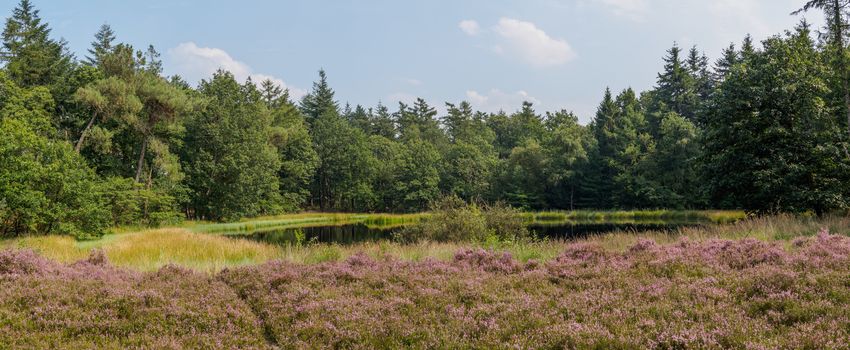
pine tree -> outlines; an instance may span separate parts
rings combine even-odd
[[[283,89],[276,83],[269,79],[264,79],[261,83],[259,87],[263,100],[269,109],[274,109],[278,107],[281,103],[281,99],[283,96]]]
[[[783,37],[773,37],[763,42],[763,49],[751,51],[746,57],[748,69],[732,70],[713,98],[712,115],[704,138],[705,152],[702,163],[714,203],[722,207],[742,208],[756,213],[798,212],[813,210],[818,213],[847,207],[848,164],[842,160],[842,150],[838,141],[842,132],[832,106],[824,102],[831,94],[825,80],[830,74],[821,53],[816,50],[807,25],[803,23],[796,31]],[[781,89],[765,88],[779,85]]]
[[[346,114],[346,118],[352,126],[362,131],[368,135],[372,133],[370,122],[370,117],[368,112],[362,105],[358,105],[352,110]]]
[[[278,172],[281,206],[284,211],[296,211],[305,204],[310,195],[310,186],[317,167],[319,163],[318,155],[313,147],[313,141],[302,115],[296,106],[289,99],[288,93],[284,90],[282,93],[275,89],[277,85],[262,84],[264,88],[260,91],[263,100],[267,105],[271,104],[272,124],[272,143],[277,149],[281,165]]]
[[[405,140],[415,138],[421,138],[436,145],[443,143],[444,133],[440,130],[438,121],[436,118],[437,113],[436,109],[432,107],[422,98],[417,98],[412,107],[400,102],[399,109],[395,115],[397,125],[400,139]]]
[[[819,9],[823,11],[827,20],[827,33],[829,50],[831,51],[830,60],[833,66],[840,88],[843,101],[843,107],[846,124],[848,139],[850,139],[850,67],[847,57],[847,45],[846,40],[848,33],[847,29],[849,25],[847,15],[847,8],[850,7],[850,0],[810,0],[800,9],[792,14],[797,14],[814,9]],[[850,158],[850,151],[844,146],[846,158]]]
[[[645,181],[645,175],[640,170],[640,164],[654,151],[654,143],[649,133],[649,125],[633,90],[627,88],[614,99],[608,89],[597,111],[597,115],[591,127],[596,138],[597,148],[592,154],[591,162],[595,164],[590,173],[598,180],[592,181],[590,190],[596,192],[596,208],[613,207],[633,208],[647,206],[647,202],[652,196],[652,185]]]
[[[95,36],[95,40],[91,44],[92,47],[88,50],[89,56],[86,56],[86,64],[97,67],[100,66],[102,58],[106,55],[112,52],[114,45],[114,41],[116,38],[115,34],[111,27],[107,24],[102,24]]]
[[[698,98],[696,90],[696,84],[692,75],[687,66],[686,62],[682,60],[681,50],[675,43],[672,48],[667,51],[667,55],[664,59],[664,67],[662,72],[658,74],[658,80],[656,90],[656,97],[666,108],[688,118],[689,120],[695,121],[698,107]],[[698,66],[702,64],[697,57],[694,64]]]
[[[386,106],[379,102],[373,113],[370,113],[370,135],[379,135],[391,140],[396,138],[397,134],[395,124],[393,120],[393,117]]]
[[[696,94],[698,99],[697,104],[697,114],[699,114],[700,105],[702,101],[706,100],[714,89],[712,77],[710,70],[708,57],[704,53],[700,53],[695,45],[689,52],[687,63],[689,72],[690,71],[694,84],[694,91]]]
[[[740,51],[741,60],[747,60],[755,54],[756,50],[751,34],[747,34],[744,39],[742,43],[741,53]]]
[[[72,57],[67,51],[65,42],[51,39],[49,26],[41,20],[38,10],[34,8],[29,0],[21,0],[10,18],[7,19],[2,35],[3,43],[3,49],[0,58],[6,64],[6,68],[13,80],[22,87],[47,86],[54,90],[69,73],[72,69]]]
[[[730,43],[730,45],[722,51],[721,58],[717,60],[714,66],[714,73],[713,77],[715,85],[716,84],[722,83],[726,78],[735,65],[740,61],[739,54],[736,50],[734,43]]]
[[[374,160],[370,151],[366,134],[348,123],[340,114],[338,104],[334,99],[334,93],[328,84],[324,70],[319,72],[320,80],[313,84],[313,91],[302,99],[301,109],[309,123],[315,150],[320,160],[313,183],[312,195],[314,202],[323,210],[368,210],[374,200],[374,193],[371,188],[372,168]]]
[[[319,76],[320,78],[318,82],[314,82],[312,92],[304,97],[301,102],[301,108],[307,122],[311,127],[315,120],[325,113],[334,113],[339,114],[339,107],[334,97],[334,92],[328,85],[326,73],[324,70],[319,70]]]

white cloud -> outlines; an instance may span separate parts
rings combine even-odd
[[[463,20],[458,25],[461,30],[465,33],[470,36],[477,36],[482,31],[477,21],[473,20]]]
[[[628,18],[640,22],[644,21],[648,11],[649,7],[647,0],[594,0],[595,2],[600,3],[610,8],[615,15]]]
[[[503,42],[494,47],[495,51],[515,56],[535,67],[547,67],[560,65],[566,63],[575,58],[576,54],[567,42],[561,39],[556,39],[551,37],[533,23],[509,18],[501,18],[494,30],[501,38]]]
[[[470,90],[466,91],[466,98],[475,109],[487,112],[496,112],[500,111],[511,112],[520,109],[523,102],[527,101],[536,104],[540,104],[540,101],[523,90],[521,90],[511,93],[507,93],[497,89],[492,89],[484,95],[476,90]]]
[[[408,84],[415,86],[419,86],[423,84],[422,81],[414,78],[410,78],[405,80]]]
[[[254,72],[249,65],[235,59],[225,51],[218,48],[200,47],[193,42],[184,42],[175,47],[168,50],[169,62],[172,71],[187,80],[197,82],[203,79],[209,79],[219,69],[229,71],[237,80],[244,81],[250,78],[257,84],[267,79],[277,84],[282,88],[290,90],[290,96],[296,100],[307,94],[305,90],[290,86],[281,79],[273,76]]]

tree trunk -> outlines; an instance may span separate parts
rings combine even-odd
[[[83,143],[97,116],[97,115],[98,114],[94,113],[84,129],[81,133],[80,137],[76,145],[75,146],[75,152],[79,154],[81,150]]]
[[[142,170],[144,163],[146,153],[146,149],[149,141],[149,137],[146,135],[143,140],[141,148],[140,155],[137,165],[136,173],[135,178],[135,182],[139,183],[141,176]]]

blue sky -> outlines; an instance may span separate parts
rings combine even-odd
[[[606,86],[618,91],[629,86],[641,91],[652,87],[666,50],[675,42],[685,47],[696,45],[714,60],[723,48],[750,33],[759,40],[793,27],[801,18],[788,15],[805,1],[799,0],[478,0],[381,1],[373,0],[257,1],[148,0],[144,1],[68,0],[32,0],[56,35],[66,39],[77,56],[82,58],[100,24],[109,23],[117,33],[119,40],[143,48],[152,43],[163,55],[166,74],[179,74],[191,82],[208,77],[218,66],[233,71],[238,78],[273,78],[299,95],[310,88],[319,68],[325,69],[340,101],[373,106],[380,100],[394,108],[397,100],[408,101],[421,96],[436,105],[468,99],[477,108],[487,111],[518,109],[522,100],[534,101],[539,111],[563,109],[575,111],[584,123],[591,119]],[[817,28],[823,24],[822,16],[813,13],[806,16]],[[5,0],[6,17],[18,0]]]

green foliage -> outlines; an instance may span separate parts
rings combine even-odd
[[[55,134],[50,121],[50,113],[54,105],[49,92],[43,88],[26,89],[18,87],[4,72],[0,72],[0,161],[0,235],[44,234],[55,233],[70,234],[80,238],[95,237],[104,234],[109,223],[107,211],[102,208],[101,189],[94,174],[87,166],[85,160],[75,154],[67,142],[50,139]]]
[[[430,216],[421,220],[416,224],[405,228],[397,234],[397,239],[408,242],[421,241],[444,242],[509,242],[528,238],[530,234],[526,227],[520,212],[506,204],[500,203],[492,205],[481,205],[466,202],[458,197],[454,196],[447,196],[430,203]]]
[[[491,190],[493,175],[498,160],[492,146],[484,148],[462,141],[455,141],[448,149],[443,158],[441,173],[441,189],[443,193],[456,195],[465,200],[470,200],[484,198]]]
[[[65,42],[51,39],[49,26],[41,20],[39,13],[33,6],[29,0],[21,0],[7,20],[2,34],[3,48],[2,60],[6,65],[5,69],[9,72],[9,76],[19,85],[26,88],[38,86],[47,86],[53,90],[63,84],[66,77],[72,69],[71,55],[67,51]]]
[[[320,160],[313,182],[313,202],[323,210],[349,210],[354,211],[369,208],[374,203],[374,193],[371,186],[371,181],[375,159],[370,151],[366,134],[349,124],[340,114],[332,90],[328,87],[324,71],[320,71],[320,81],[314,84],[314,90],[302,99],[301,108],[311,124],[311,130],[315,150]]]
[[[398,126],[399,139],[406,141],[416,139],[420,139],[437,146],[442,146],[447,142],[447,138],[444,132],[440,129],[436,109],[432,107],[423,99],[417,98],[412,107],[409,107],[403,103],[399,103],[399,110],[395,113],[396,122]]]
[[[199,90],[204,99],[204,104],[186,123],[187,135],[182,162],[187,175],[187,183],[190,190],[189,211],[194,217],[215,220],[235,220],[243,217],[274,213],[280,210],[279,180],[277,176],[280,166],[277,150],[270,142],[272,120],[259,92],[253,84],[239,84],[230,73],[219,71],[211,80],[202,82]]]
[[[313,147],[313,141],[303,117],[299,110],[288,98],[288,91],[282,92],[267,81],[263,83],[264,89],[263,97],[272,113],[272,127],[271,131],[272,143],[277,149],[281,165],[278,173],[281,198],[281,208],[285,211],[296,211],[304,205],[310,194],[309,187],[320,161]]]
[[[661,120],[655,152],[649,157],[643,166],[646,173],[652,174],[650,190],[646,197],[653,207],[662,207],[680,209],[706,206],[700,189],[701,182],[697,168],[697,162],[700,155],[700,146],[698,142],[699,133],[695,125],[685,118],[673,112],[668,112]]]
[[[301,102],[301,109],[307,122],[311,126],[320,116],[331,113],[339,114],[339,107],[334,98],[334,92],[330,87],[327,81],[327,77],[324,70],[319,71],[320,80],[314,83],[312,93],[305,96]]]
[[[708,58],[695,47],[684,51],[675,44],[666,54],[655,87],[640,94],[629,88],[616,95],[607,89],[591,124],[583,125],[567,110],[539,114],[528,101],[513,111],[486,114],[473,109],[469,102],[447,103],[444,116],[421,97],[411,104],[400,103],[395,113],[379,102],[374,108],[345,104],[342,109],[323,69],[311,92],[295,105],[287,91],[270,80],[240,84],[231,74],[221,71],[195,89],[180,77],[163,78],[160,54],[150,45],[144,51],[116,41],[116,34],[106,23],[97,31],[84,64],[74,61],[63,40],[56,40],[29,0],[21,0],[6,22],[2,35],[0,109],[6,140],[2,140],[9,167],[23,169],[18,174],[5,168],[4,189],[9,197],[0,197],[5,233],[103,232],[102,214],[112,212],[112,224],[158,225],[178,220],[178,205],[191,218],[222,220],[300,210],[419,212],[442,195],[473,203],[502,201],[526,209],[690,209],[721,207],[768,213],[787,211],[823,213],[850,208],[850,100],[846,0],[811,0],[800,11],[823,10],[828,21],[824,35],[815,43],[805,21],[796,31],[764,41],[761,49],[748,35],[738,50],[731,44],[711,68]],[[469,227],[484,225],[484,235],[496,231],[483,220],[470,219]],[[86,191],[73,201],[64,195],[75,191]],[[50,209],[63,205],[73,208],[57,214]],[[482,206],[462,210],[487,212]]]
[[[758,213],[787,211],[802,212],[810,209],[819,213],[847,207],[848,161],[843,151],[840,123],[827,101],[831,93],[825,79],[828,69],[811,39],[809,30],[805,24],[784,37],[775,37],[764,41],[764,49],[745,54],[743,63],[734,67],[720,86],[712,102],[715,108],[709,119],[705,140],[706,154],[703,161],[714,201],[726,207],[742,207]],[[764,86],[781,86],[783,89],[765,89]]]
[[[690,65],[684,60],[681,48],[675,45],[667,52],[667,56],[664,59],[664,69],[658,76],[658,85],[655,96],[660,104],[672,111],[683,116],[688,120],[695,121],[699,102],[699,96],[697,92],[697,80],[694,73],[699,73],[700,64],[698,56],[696,56],[696,49],[693,50]]]
[[[437,167],[440,161],[440,154],[434,145],[422,140],[414,139],[405,143],[400,166],[393,187],[396,192],[402,195],[399,202],[401,211],[415,211],[426,206],[430,202],[437,198],[439,194],[439,173]]]
[[[86,63],[91,66],[99,66],[103,58],[110,53],[111,53],[114,45],[114,40],[116,39],[115,34],[111,27],[107,24],[102,24],[95,36],[95,41],[91,42],[92,48],[88,50],[89,56],[86,57]]]
[[[0,236],[15,236],[27,234],[69,234],[79,238],[97,237],[103,235],[110,223],[108,212],[102,205],[102,190],[93,171],[87,167],[85,160],[76,154],[68,143],[49,139],[36,133],[28,124],[13,116],[1,115],[0,120]]]
[[[103,182],[103,196],[105,202],[111,210],[113,225],[142,225],[152,227],[156,227],[161,225],[178,223],[182,217],[179,210],[177,200],[162,189],[156,188],[149,188],[128,178],[110,177]]]

